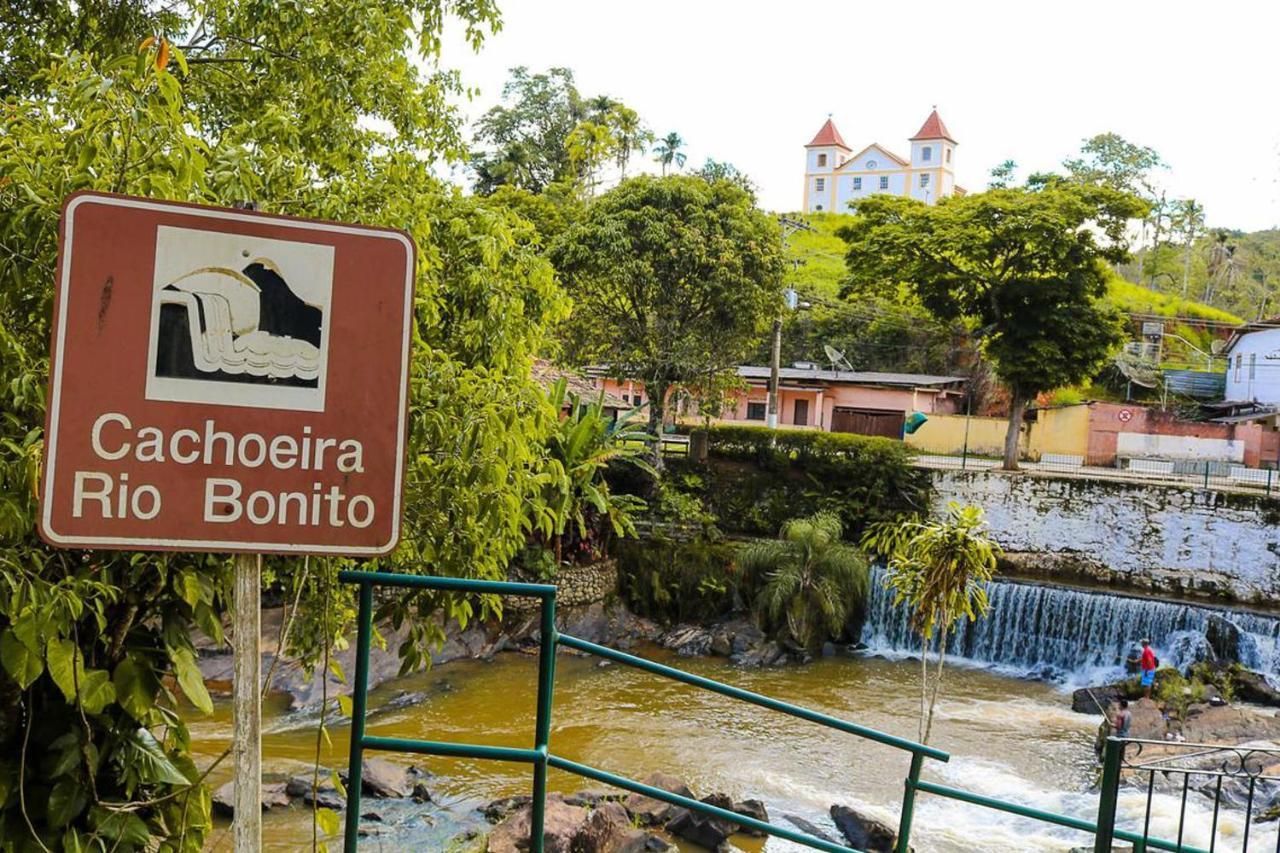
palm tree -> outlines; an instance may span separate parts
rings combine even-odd
[[[829,638],[838,636],[852,612],[864,604],[868,581],[868,562],[857,549],[841,541],[842,526],[836,514],[823,512],[809,517],[790,520],[782,526],[779,539],[755,543],[743,551],[739,563],[745,578],[764,578],[764,583],[755,601],[757,609],[774,627],[783,625],[795,643],[812,652]]]
[[[895,595],[895,604],[906,604],[910,610],[909,625],[922,642],[922,680],[919,730],[921,743],[927,743],[942,679],[948,638],[957,622],[963,619],[974,621],[990,609],[985,587],[996,571],[999,546],[990,539],[982,508],[950,502],[944,519],[932,521],[885,522],[869,526],[862,543],[866,549],[887,559],[886,585]],[[930,692],[928,658],[936,634],[936,670]]]
[[[662,167],[662,175],[666,176],[667,168],[674,163],[677,169],[683,167],[687,158],[682,151],[685,142],[674,130],[658,141],[654,148],[655,161],[660,163]]]
[[[566,390],[566,381],[560,378],[549,392],[549,400],[555,409],[565,413],[547,440],[547,466],[544,472],[543,511],[529,523],[544,542],[549,540],[557,566],[566,560],[566,545],[577,556],[598,556],[611,536],[634,536],[636,531],[631,516],[644,508],[644,501],[630,495],[612,493],[603,473],[611,462],[620,461],[652,471],[642,457],[649,435],[637,426],[634,411],[613,420],[605,413],[602,398],[586,403]]]
[[[626,172],[632,151],[641,151],[654,140],[654,135],[644,124],[635,110],[619,104],[614,108],[610,124],[615,138],[616,162],[622,179],[626,179]]]

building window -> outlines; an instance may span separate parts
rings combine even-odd
[[[817,163],[818,167],[823,167],[827,166],[827,154],[818,154],[817,159]]]
[[[815,181],[815,190],[818,192],[823,192],[825,189],[825,178],[816,178]]]
[[[748,402],[747,409],[746,419],[762,421],[766,419],[766,402]]]
[[[873,159],[868,159],[865,164],[865,168],[868,170],[872,170],[876,169],[878,165],[877,161]]]
[[[920,175],[919,185],[923,188],[929,186],[929,181],[930,175],[926,173]]]
[[[1256,367],[1257,353],[1251,353],[1249,361],[1249,371],[1248,376],[1249,380],[1254,380],[1256,377]]]
[[[1239,383],[1241,379],[1243,360],[1243,354],[1238,353],[1235,360],[1235,370],[1234,381]]]
[[[889,176],[881,176],[879,180],[879,190],[885,190],[889,189]]]
[[[951,162],[952,152],[951,148],[945,148],[945,160],[948,164]]]
[[[862,177],[854,177],[852,180],[852,187],[853,191],[861,191],[862,187]]]
[[[921,157],[922,161],[927,162],[931,161],[932,157],[932,150],[931,146],[924,146],[921,150]]]

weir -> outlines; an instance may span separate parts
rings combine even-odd
[[[1277,647],[1280,640],[1280,617],[1152,598],[1010,580],[994,580],[988,587],[991,612],[976,622],[960,622],[948,645],[948,655],[1002,669],[1068,683],[1096,683],[1123,675],[1123,663],[1141,638],[1151,638],[1163,664],[1182,668],[1209,656],[1209,647],[1205,634],[1211,616],[1226,618],[1240,629],[1240,659],[1245,666],[1275,677],[1280,675]],[[917,652],[921,645],[908,628],[906,609],[893,605],[893,594],[884,587],[884,568],[873,568],[862,639],[872,653],[897,654]]]

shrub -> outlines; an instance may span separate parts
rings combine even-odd
[[[737,547],[730,543],[704,541],[682,542],[658,538],[641,541],[619,541],[616,546],[619,572],[619,586],[627,606],[637,614],[667,624],[686,621],[710,621],[734,611],[741,576],[737,566]]]
[[[700,474],[697,483],[688,487],[719,520],[719,526],[728,532],[773,537],[787,519],[826,511],[837,515],[848,538],[857,538],[867,524],[923,513],[929,505],[931,486],[928,473],[911,465],[912,450],[896,440],[850,434],[792,430],[773,430],[756,426],[716,425],[707,430],[710,464],[704,467],[690,460],[672,461],[668,467],[678,488],[683,481],[675,479],[690,472]]]

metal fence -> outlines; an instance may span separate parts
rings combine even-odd
[[[1251,494],[1267,497],[1280,497],[1280,471],[1268,468],[1252,468],[1237,463],[1199,460],[1170,460],[1141,458],[1093,459],[1083,456],[1060,454],[1044,454],[1039,460],[1018,462],[1021,470],[1054,476],[1112,480],[1124,482]],[[1002,459],[970,454],[951,455],[919,452],[912,459],[917,466],[934,469],[977,471],[999,469],[1002,465]]]
[[[357,638],[344,843],[345,853],[356,853],[361,810],[363,756],[365,749],[523,763],[533,765],[530,851],[542,853],[548,768],[552,767],[829,853],[848,853],[852,848],[654,787],[556,755],[551,750],[553,699],[556,652],[559,646],[600,657],[778,713],[901,750],[908,756],[895,852],[904,853],[909,850],[917,793],[939,796],[1092,834],[1095,838],[1094,853],[1109,853],[1114,838],[1133,843],[1135,848],[1205,853],[1197,848],[1115,828],[1115,808],[1123,755],[1122,741],[1108,741],[1099,801],[1099,822],[1059,815],[920,779],[925,758],[948,762],[948,752],[694,674],[558,632],[555,622],[556,587],[552,585],[474,580],[345,570],[339,574],[340,581],[359,585]],[[535,726],[532,749],[373,736],[366,733],[369,657],[372,635],[374,586],[538,598],[541,615]]]

